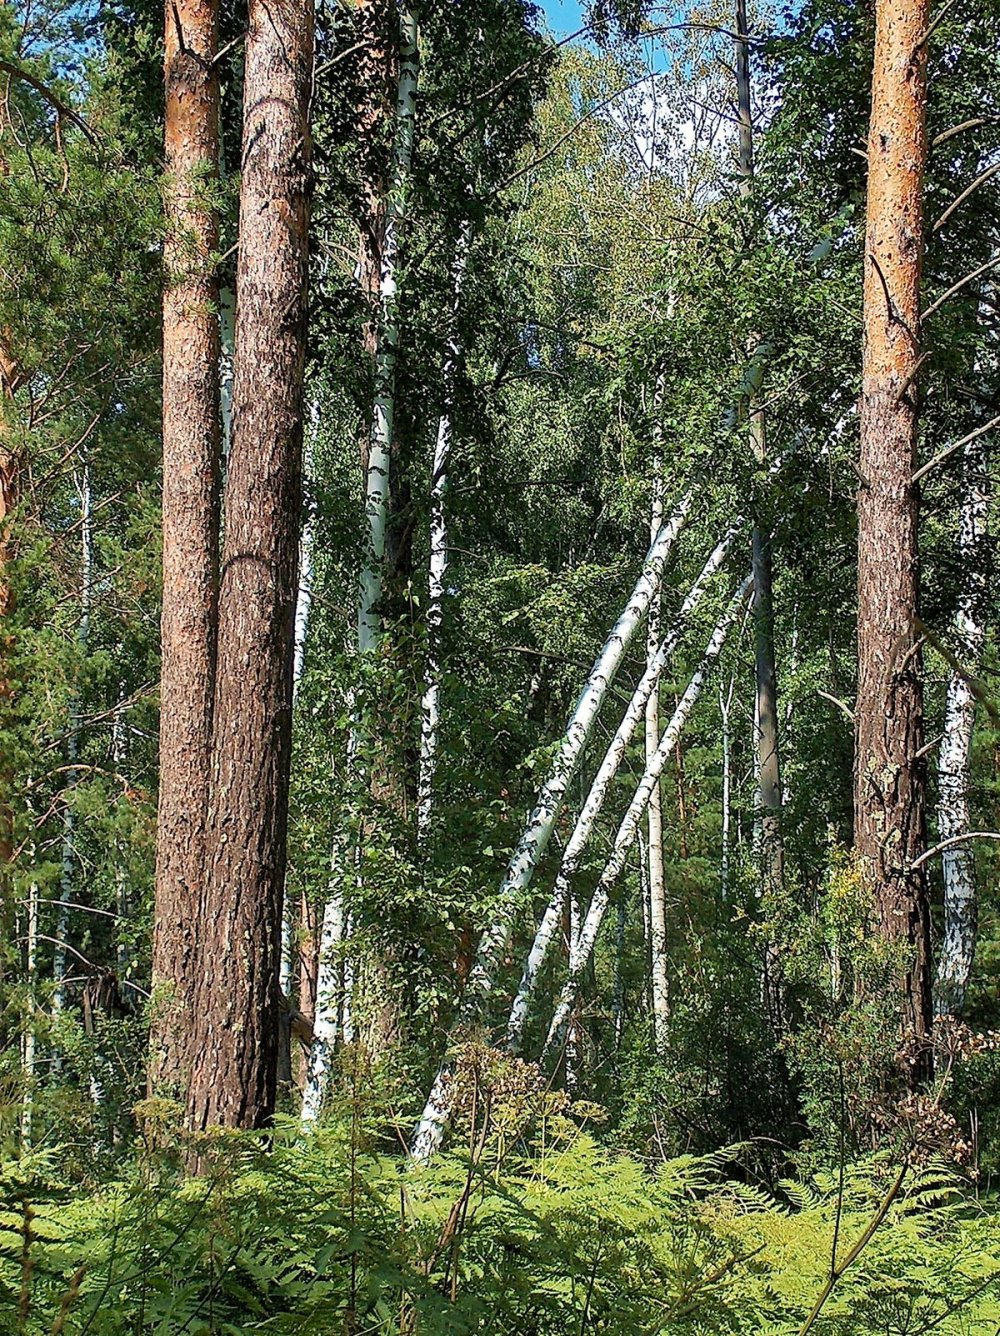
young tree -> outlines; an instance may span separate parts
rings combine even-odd
[[[211,787],[206,832],[206,868],[199,920],[202,941],[192,1030],[194,1059],[188,1106],[188,1123],[197,1130],[215,1124],[251,1127],[265,1124],[273,1112],[277,1080],[280,931],[286,852],[294,625],[300,520],[311,144],[309,118],[314,22],[311,0],[251,1],[246,48],[232,444],[226,484],[226,527],[219,601],[218,670],[214,701]]]
[[[867,219],[864,260],[864,338],[858,512],[858,676],[854,797],[856,850],[883,940],[902,951],[902,1017],[904,1034],[923,1039],[931,1024],[930,924],[926,871],[912,866],[925,844],[925,800],[921,650],[915,623],[918,612],[918,490],[913,483],[918,431],[917,377],[921,360],[921,274],[923,251],[923,183],[927,157],[926,74],[929,11],[927,0],[879,0],[876,6],[876,29],[868,151]]]
[[[198,901],[203,873],[205,824],[208,803],[218,595],[219,289],[217,273],[219,145],[218,0],[167,0],[165,7],[165,221],[163,317],[163,570],[160,758],[154,932],[150,1088],[182,1094],[192,1066],[190,1011]]]

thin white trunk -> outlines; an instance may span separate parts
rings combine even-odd
[[[724,901],[728,899],[730,888],[730,839],[731,817],[731,750],[730,715],[734,692],[735,678],[731,675],[728,692],[724,694],[720,686],[719,699],[722,735],[722,813],[720,877],[722,897]]]
[[[669,1025],[669,1003],[667,957],[667,922],[661,786],[658,781],[651,792],[647,810],[651,973],[651,992],[654,1026],[654,1041],[657,1054],[664,1055],[667,1049]],[[645,762],[648,766],[657,749],[660,734],[659,715],[659,671],[645,705]],[[650,605],[647,640],[647,671],[657,661],[659,640],[660,598],[658,594]],[[654,534],[662,521],[662,459],[658,448],[653,463],[654,468],[651,530]],[[662,390],[658,383],[656,399],[658,410]]]
[[[373,418],[371,426],[366,487],[367,540],[359,581],[358,644],[361,653],[370,652],[378,645],[382,630],[381,609],[388,519],[390,456],[394,425],[397,349],[399,340],[398,299],[400,235],[408,205],[414,137],[419,58],[416,15],[407,5],[400,13],[400,60],[392,173],[388,199],[380,278],[380,317],[378,323]]]
[[[536,866],[545,849],[559,813],[568,786],[579,765],[605,695],[661,581],[665,563],[694,499],[689,491],[651,545],[639,577],[626,606],[598,656],[572,714],[552,768],[507,869],[500,891],[495,920],[483,934],[452,1034],[474,1021],[494,987],[496,973]],[[420,1162],[426,1161],[441,1144],[449,1117],[448,1084],[449,1068],[447,1060],[438,1070],[413,1139],[411,1155]]]
[[[427,653],[421,711],[421,737],[418,776],[417,811],[417,833],[419,841],[425,840],[430,830],[433,807],[433,792],[437,761],[441,680],[441,641],[448,560],[446,494],[452,438],[456,382],[462,350],[458,330],[459,308],[472,227],[466,223],[460,229],[452,270],[453,306],[443,369],[444,405],[439,421],[432,467],[427,625]]]
[[[567,1038],[565,1060],[565,1082],[567,1091],[572,1095],[577,1088],[579,1069],[579,1022],[575,1022],[570,1026]],[[569,900],[568,939],[567,946],[571,956],[582,927],[582,917],[579,896],[571,893]]]
[[[615,944],[615,968],[613,1002],[612,1009],[615,1047],[616,1053],[620,1048],[623,1034],[625,1009],[624,1005],[625,995],[624,960],[625,954],[627,919],[627,908],[624,898],[618,904]]]
[[[229,284],[221,288],[219,299],[220,349],[219,375],[222,469],[224,473],[229,456],[232,431],[232,413],[235,339],[235,291]]]
[[[944,934],[940,950],[935,989],[935,1010],[938,1015],[961,1015],[974,958],[978,915],[976,875],[972,842],[955,844],[941,852],[944,887]],[[964,663],[973,676],[979,669],[985,636],[984,611],[988,594],[983,546],[988,530],[987,458],[980,439],[966,447],[963,463],[965,476],[960,518],[959,551],[965,584],[954,621]],[[953,670],[947,684],[943,735],[938,752],[938,837],[941,841],[967,834],[971,827],[969,796],[976,700],[967,676]]]
[[[551,898],[536,932],[508,1018],[507,1045],[512,1052],[519,1052],[523,1039],[523,1032],[539,974],[557,932],[567,893],[619,768],[666,664],[678,645],[691,615],[699,605],[712,578],[725,559],[736,533],[735,529],[728,532],[711,553],[683,603],[673,626],[654,654],[648,658],[646,669],[635,690],[602,760],[564,851]],[[652,860],[646,857],[646,885]],[[649,899],[644,895],[644,917]]]
[[[730,602],[716,626],[701,662],[680,700],[641,779],[616,835],[612,852],[601,875],[582,929],[571,956],[569,976],[560,996],[544,1047],[543,1057],[548,1056],[561,1039],[575,1003],[584,970],[593,950],[614,887],[622,871],[637,834],[651,794],[702,691],[712,666],[720,654],[732,625],[752,591],[752,577],[748,577]]]
[[[69,931],[69,910],[74,894],[76,854],[75,841],[75,813],[72,800],[64,802],[61,872],[60,877],[60,903],[57,915],[53,961],[54,988],[52,1002],[53,1014],[58,1014],[65,1006],[66,943]],[[93,515],[89,465],[85,458],[79,477],[75,480],[80,508],[81,552],[81,613],[77,633],[78,646],[85,651],[89,636],[93,572]],[[79,701],[74,693],[70,703],[69,732],[67,742],[67,785],[72,789],[77,779],[76,762],[78,758],[80,722]]]
[[[310,503],[303,528],[300,546],[299,580],[297,592],[294,627],[292,698],[293,710],[297,700],[305,665],[309,623],[312,601],[314,560],[315,506]],[[284,997],[291,998],[293,994],[295,947],[295,908],[287,892],[283,898],[281,949],[279,972],[279,986]],[[318,418],[318,403],[314,400],[310,406],[310,427],[314,439]],[[311,438],[307,444],[304,461],[307,478],[310,470],[314,442]]]
[[[22,1150],[27,1152],[31,1148],[35,1084],[36,1052],[36,1013],[37,953],[39,926],[39,890],[37,882],[32,880],[29,886],[26,931],[26,971],[27,1015],[22,1044],[22,1062],[24,1085],[22,1100],[20,1126]]]
[[[119,844],[116,850],[116,863],[114,879],[115,888],[116,926],[116,964],[118,980],[123,981],[127,978],[131,962],[129,953],[123,933],[123,928],[128,918],[128,876],[123,847]],[[123,774],[127,756],[126,685],[122,681],[119,686],[117,707],[113,718],[111,734],[113,766],[117,774]]]
[[[301,1111],[301,1124],[311,1126],[318,1120],[338,1035],[338,1022],[342,1009],[346,1007],[343,980],[344,961],[342,955],[342,947],[346,934],[346,920],[343,896],[339,886],[325,905],[322,921],[317,978],[313,1041],[310,1050]]]

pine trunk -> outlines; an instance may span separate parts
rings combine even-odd
[[[915,467],[918,428],[916,379],[920,356],[920,295],[923,248],[923,178],[927,155],[926,114],[926,68],[927,0],[878,0],[868,161],[868,191],[864,289],[864,339],[858,520],[858,676],[855,772],[855,846],[882,939],[902,951],[901,997],[904,1038],[923,1041],[931,1024],[930,927],[926,870],[911,867],[925,845],[925,796],[921,654],[914,621],[918,614],[918,492],[911,479]],[[926,1061],[911,1064],[915,1080]]]
[[[294,634],[300,518],[311,142],[308,115],[313,60],[312,0],[286,0],[280,5],[251,0],[246,50],[232,445],[227,477],[225,538],[219,604],[219,668],[214,704],[211,795],[207,826],[205,888],[200,916],[204,943],[193,1027],[196,1049],[187,1116],[192,1128],[265,1126],[273,1112],[277,1077],[280,931],[286,851]]]
[[[154,994],[151,1023],[150,1091],[183,1096],[192,1063],[190,1012],[195,966],[193,937],[202,878],[209,779],[218,582],[219,318],[215,257],[219,219],[211,196],[219,175],[218,0],[167,0],[165,11],[165,153],[166,163],[163,322],[163,568],[160,762],[152,971]]]

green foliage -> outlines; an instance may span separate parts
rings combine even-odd
[[[682,1156],[649,1168],[603,1149],[586,1129],[588,1108],[540,1091],[510,1090],[510,1075],[480,1068],[497,1101],[465,1123],[469,1143],[425,1167],[405,1165],[377,1149],[377,1130],[362,1110],[303,1140],[292,1127],[279,1126],[267,1147],[259,1138],[228,1135],[208,1145],[205,1177],[181,1181],[161,1151],[141,1150],[135,1172],[85,1197],[71,1191],[51,1150],[4,1163],[0,1172],[0,1330],[13,1336],[52,1332],[260,1332],[497,1333],[637,1333],[798,1332],[824,1286],[835,1246],[839,1264],[868,1229],[897,1176],[893,1165],[880,1159],[782,1184],[774,1195],[732,1174],[745,1160],[746,1148],[735,1147],[708,1158]],[[834,1288],[814,1330],[851,1336],[936,1330],[957,1335],[993,1331],[1000,1316],[1000,1248],[993,1209],[972,1199],[953,1175],[933,1165],[907,1174],[880,1227]]]

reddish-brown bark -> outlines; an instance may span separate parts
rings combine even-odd
[[[923,741],[921,657],[914,621],[918,613],[918,492],[912,482],[917,446],[917,373],[920,354],[920,296],[923,247],[923,178],[927,155],[926,112],[926,68],[927,0],[878,0],[872,106],[868,148],[868,196],[864,292],[864,341],[859,498],[858,648],[859,670],[856,716],[855,845],[882,939],[902,949],[903,1034],[922,1039],[932,1022],[928,895],[925,870],[910,870],[925,842],[925,779],[920,753]]]
[[[193,1026],[195,1053],[188,1105],[188,1125],[197,1130],[213,1125],[255,1127],[267,1124],[274,1109],[278,1053],[280,925],[285,866],[291,728],[292,656],[300,518],[311,147],[308,115],[313,59],[312,0],[251,0],[246,50],[232,441],[226,485],[226,519],[219,602],[218,661],[213,724],[212,779],[207,826],[205,885],[199,921],[203,936]]]
[[[10,527],[15,504],[16,456],[11,446],[13,399],[17,385],[17,369],[7,350],[5,339],[0,341],[0,620],[0,673],[0,710],[7,705],[11,698],[10,658],[13,647],[13,638],[4,622],[13,610],[13,597],[9,573],[11,554]],[[10,862],[13,851],[14,816],[11,789],[13,777],[8,766],[0,759],[0,887],[4,882],[3,866]]]
[[[154,1000],[151,1033],[150,1090],[182,1095],[191,1068],[190,1015],[195,923],[203,869],[214,682],[218,568],[219,328],[215,253],[218,243],[218,217],[214,196],[218,185],[219,81],[217,71],[218,0],[165,0],[165,221],[163,319],[163,572],[160,758],[153,961]]]

